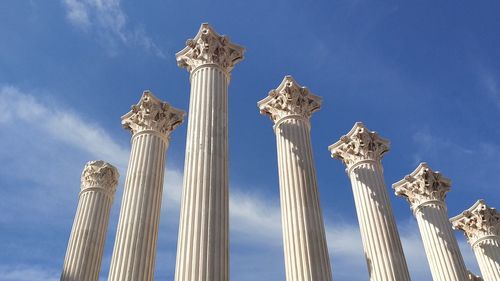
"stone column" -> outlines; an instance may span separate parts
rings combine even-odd
[[[261,114],[268,115],[274,123],[277,145],[281,208],[286,274],[286,281],[325,281],[332,280],[332,276],[319,197],[310,136],[310,118],[313,112],[320,108],[321,98],[312,94],[307,88],[301,86],[290,76],[286,76],[277,89],[270,91],[269,95],[258,103]]]
[[[229,277],[229,224],[228,171],[228,87],[230,79],[230,73],[236,63],[243,59],[243,48],[230,42],[227,37],[219,35],[207,24],[202,24],[196,37],[187,41],[187,46],[175,55],[179,66],[185,68],[190,72],[191,88],[184,174],[184,180],[181,205],[175,276],[175,281],[227,281]]]
[[[450,219],[454,228],[461,230],[465,233],[466,237],[474,252],[480,268],[482,276],[485,281],[500,281],[500,214],[493,208],[487,206],[484,200],[478,200],[473,206],[459,215]]]
[[[468,280],[468,273],[455,236],[448,218],[446,205],[444,201],[447,193],[450,189],[451,181],[438,172],[434,172],[426,163],[421,163],[412,173],[393,185],[396,195],[406,198],[410,205],[417,220],[429,264],[434,281],[464,281]]]
[[[124,127],[132,132],[132,145],[117,230],[108,281],[149,281],[153,280],[156,251],[156,246],[160,216],[165,166],[165,154],[169,144],[169,137],[172,131],[183,122],[184,113],[159,100],[150,91],[145,91],[137,105],[132,106],[132,110],[122,117],[122,123]]]
[[[106,233],[107,231],[111,207],[113,202],[119,175],[117,169],[113,166],[103,161],[90,161],[85,166],[81,178],[81,191],[79,197],[79,201],[69,241],[60,281],[97,281],[99,277]]]
[[[410,279],[400,239],[388,196],[387,189],[383,179],[383,169],[381,163],[382,156],[389,150],[389,141],[380,137],[376,132],[369,131],[362,123],[357,122],[348,134],[329,147],[332,157],[342,160],[347,167],[346,171],[350,178],[352,186],[357,214],[368,268],[369,276],[371,281],[406,281]]]

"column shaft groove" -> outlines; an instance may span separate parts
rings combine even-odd
[[[82,189],[80,193],[78,205],[72,229],[69,240],[60,281],[98,281],[104,246],[109,220],[110,212],[118,179],[118,172],[115,167],[103,161],[90,161],[86,165],[82,174]]]
[[[310,135],[308,125],[302,119],[289,119],[279,124],[276,130],[280,184],[280,195],[282,207],[282,215],[286,274],[287,280],[332,280],[332,276],[327,247],[323,220],[319,200],[315,170],[310,143]]]
[[[357,213],[371,281],[385,281],[392,280],[397,281],[410,280],[408,271],[398,232],[386,190],[386,186],[382,177],[382,169],[379,162],[368,162],[359,165],[352,169],[350,174]]]
[[[457,241],[452,231],[452,227],[448,220],[446,208],[440,204],[428,204],[418,209],[415,215],[420,229],[426,254],[428,258],[431,271],[434,281],[467,281],[467,271]]]
[[[227,92],[228,82],[226,74],[221,68],[214,65],[199,67],[191,75],[191,83],[190,114],[188,120],[188,127],[184,173],[184,184],[181,207],[179,234],[175,280],[182,281],[228,280],[229,275],[228,214],[229,209],[228,190],[227,141],[228,136],[227,127]]]
[[[117,232],[108,281],[118,281],[153,280],[155,264],[157,238],[160,215],[166,152],[168,144],[163,138],[154,134],[143,133],[133,137],[130,157]]]

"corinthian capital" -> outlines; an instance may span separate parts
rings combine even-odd
[[[131,111],[122,116],[122,124],[124,128],[129,130],[134,134],[141,131],[150,130],[155,131],[168,136],[173,130],[183,122],[184,115],[185,113],[156,98],[150,91],[144,91],[140,101],[137,105],[133,105]]]
[[[385,153],[389,150],[389,141],[379,136],[377,132],[368,130],[362,122],[357,122],[347,135],[341,137],[340,140],[328,147],[332,157],[343,161],[343,162],[348,168],[360,161],[369,160],[380,161]]]
[[[409,175],[408,175],[403,179],[392,185],[396,195],[405,197],[414,210],[423,203],[430,201],[439,201],[444,202],[447,192],[449,192],[451,185],[451,180],[445,177],[440,172],[434,172],[426,163],[422,163]]]
[[[257,103],[261,114],[268,115],[275,123],[279,120],[285,117],[294,115],[303,117],[308,119],[315,111],[319,110],[321,103],[321,98],[313,94],[305,87],[303,87],[296,82],[292,76],[285,76],[278,88],[270,91],[267,97]]]
[[[215,64],[226,70],[226,72],[230,72],[236,64],[243,59],[244,47],[231,43],[228,37],[219,35],[213,28],[206,23],[203,23],[194,39],[187,40],[185,48],[176,54],[177,66],[185,68],[190,72],[199,66],[206,64]]]
[[[473,206],[466,210],[461,214],[450,219],[450,221],[455,229],[458,229],[463,231],[468,239],[469,243],[474,246],[478,239],[489,236],[500,236],[500,215],[495,208],[488,207],[482,198],[476,202]]]
[[[89,161],[85,166],[82,173],[81,178],[81,189],[83,190],[87,188],[96,187],[102,188],[114,194],[118,182],[119,174],[117,169],[112,165],[103,161],[99,160],[97,161]]]

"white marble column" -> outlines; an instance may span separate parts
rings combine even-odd
[[[81,191],[79,197],[79,201],[69,241],[60,281],[98,281],[105,240],[109,221],[110,211],[114,198],[119,176],[117,169],[113,166],[103,161],[90,161],[85,166],[81,178]]]
[[[452,226],[448,219],[447,208],[444,200],[451,187],[451,181],[438,172],[434,172],[426,163],[421,163],[412,173],[393,185],[396,195],[404,197],[409,203],[417,220],[432,275],[434,281],[468,281],[468,273],[455,236],[453,232]]]
[[[145,91],[137,105],[132,106],[132,110],[121,118],[124,128],[132,132],[132,145],[117,230],[108,281],[152,281],[153,279],[160,214],[165,166],[165,156],[169,143],[169,138],[172,131],[183,122],[184,113],[157,99],[149,91]]]
[[[465,233],[466,237],[474,252],[480,268],[482,276],[485,281],[500,281],[500,215],[495,209],[490,207],[482,200],[478,200],[474,205],[459,215],[450,219],[454,228],[461,230]]]
[[[290,76],[286,76],[277,89],[270,91],[269,95],[258,103],[261,114],[268,115],[274,123],[277,145],[281,208],[286,276],[287,281],[327,281],[332,280],[332,276],[322,214],[320,206],[315,167],[313,157],[310,135],[310,116],[321,107],[321,98],[312,94],[307,88],[301,86]]]
[[[389,141],[380,137],[376,132],[369,131],[362,123],[357,122],[348,134],[344,136],[337,142],[328,147],[333,157],[342,160],[347,167],[346,171],[351,181],[359,224],[369,275],[370,281],[406,281],[410,280],[407,266],[400,239],[383,177],[383,171],[381,160],[383,156],[389,149]]]
[[[185,48],[175,55],[179,66],[185,68],[190,72],[191,88],[184,174],[176,264],[175,281],[227,281],[229,277],[229,236],[228,159],[228,86],[231,72],[235,64],[242,60],[244,48],[230,42],[227,37],[219,35],[207,24],[202,24],[196,38],[188,40]]]

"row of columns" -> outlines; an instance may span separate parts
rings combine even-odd
[[[219,35],[208,24],[202,24],[197,35],[186,42],[186,47],[176,54],[177,64],[190,72],[191,87],[185,161],[175,275],[175,281],[229,281],[229,254],[228,137],[228,86],[234,66],[243,59],[244,48],[229,41],[228,37]],[[261,113],[272,118],[276,135],[286,281],[332,281],[332,275],[319,196],[310,135],[310,116],[321,107],[321,99],[299,84],[290,76],[286,76],[278,87],[257,104]],[[108,281],[153,280],[165,165],[165,157],[171,132],[183,122],[184,113],[157,98],[147,90],[131,111],[122,117],[122,125],[132,133],[132,145]],[[463,230],[476,254],[484,281],[500,281],[500,215],[480,200],[467,211],[449,221],[444,200],[450,188],[450,180],[430,168],[426,163],[421,163],[413,173],[393,185],[396,194],[407,199],[417,220],[434,281],[482,280],[467,270],[451,227]],[[329,147],[332,157],[342,161],[350,178],[370,281],[409,281],[410,277],[383,175],[382,158],[389,149],[389,141],[369,130],[361,123],[356,123],[349,133]],[[111,165],[102,161],[94,161],[87,164],[82,175],[82,189],[61,277],[65,281],[97,281],[99,272],[110,210],[118,180],[118,171]]]
[[[243,57],[244,48],[230,42],[228,38],[217,33],[207,24],[202,24],[196,37],[187,41],[185,48],[176,54],[178,65],[190,71],[191,91],[186,153],[175,280],[180,281],[204,280],[225,281],[229,280],[229,245],[228,146],[228,88],[231,70]],[[153,281],[165,166],[165,157],[171,132],[183,122],[184,113],[157,98],[150,91],[145,91],[137,105],[132,106],[132,110],[121,118],[123,126],[132,133],[132,145],[112,258],[108,277],[108,281]],[[99,273],[110,208],[118,180],[118,173],[114,167],[102,161],[88,163],[82,176],[82,190],[61,276],[61,281],[97,281]],[[94,167],[96,162],[105,167],[94,173],[107,178],[112,177],[114,181],[101,181],[90,186],[87,182],[90,167]]]

